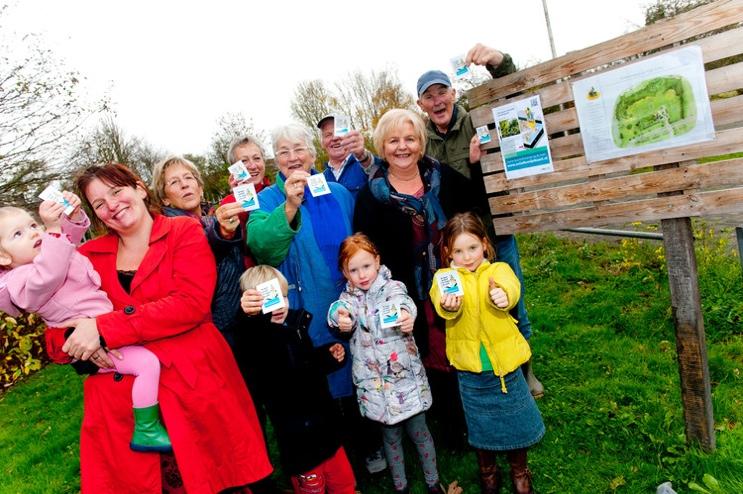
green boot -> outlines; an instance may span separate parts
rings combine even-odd
[[[172,452],[172,447],[168,434],[159,418],[159,404],[156,404],[149,407],[139,408],[133,408],[135,424],[133,435],[130,443],[130,447],[133,451],[144,452]]]

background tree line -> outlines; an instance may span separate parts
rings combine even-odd
[[[170,152],[157,148],[142,138],[129,133],[119,125],[112,103],[106,99],[95,101],[87,101],[81,89],[84,77],[67,67],[34,35],[15,35],[3,25],[7,6],[0,7],[0,191],[1,203],[19,205],[33,209],[39,201],[37,195],[49,182],[69,180],[74,170],[95,163],[114,161],[128,164],[146,181],[150,181],[152,166]],[[290,105],[292,117],[314,130],[318,120],[329,113],[340,113],[349,116],[352,126],[364,135],[369,149],[373,149],[371,133],[382,114],[392,108],[407,108],[417,111],[414,96],[403,88],[395,69],[387,68],[382,70],[356,71],[348,74],[344,79],[330,83],[319,79],[302,81],[297,84]],[[202,171],[206,200],[216,200],[228,193],[227,174],[229,142],[236,136],[247,133],[256,136],[271,155],[267,132],[256,127],[251,119],[240,113],[225,113],[217,119],[208,149],[201,154],[185,154]],[[657,0],[645,9],[646,25],[682,12],[711,0]],[[460,98],[470,86],[482,83],[481,77],[472,80],[455,82]],[[319,164],[327,160],[316,133],[315,143]]]

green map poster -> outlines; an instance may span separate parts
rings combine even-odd
[[[587,162],[593,162],[660,149],[687,145],[714,139],[714,129],[707,90],[701,48],[692,45],[574,82],[572,87]]]

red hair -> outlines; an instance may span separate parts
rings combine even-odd
[[[140,177],[129,168],[122,164],[110,162],[111,163],[90,166],[80,171],[75,178],[75,187],[80,197],[87,208],[91,213],[90,218],[96,231],[104,231],[108,229],[98,218],[94,213],[92,206],[87,198],[86,191],[91,182],[97,179],[110,186],[127,187],[131,187],[135,189],[139,187],[147,193],[144,202],[151,215],[159,213],[161,209],[153,203],[151,192],[144,183]]]
[[[379,257],[379,251],[371,240],[364,233],[357,233],[345,238],[339,247],[338,266],[341,271],[345,271],[345,270],[350,259],[352,257],[358,252],[362,250],[368,252],[374,256]]]

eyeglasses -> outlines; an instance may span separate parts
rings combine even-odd
[[[292,154],[298,157],[302,157],[306,155],[308,151],[308,147],[296,147],[291,149],[281,149],[276,153],[276,157],[281,159],[285,159],[289,158]]]

